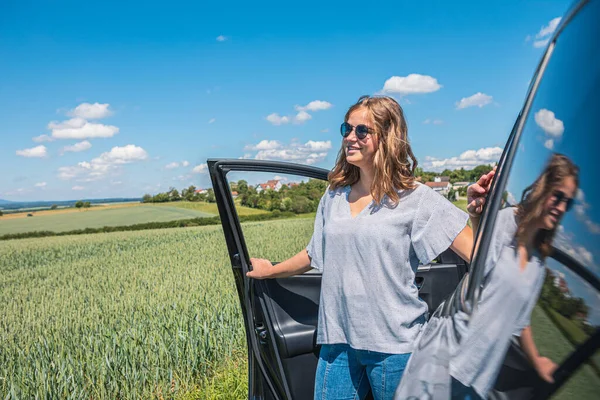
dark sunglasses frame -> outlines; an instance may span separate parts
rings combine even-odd
[[[343,122],[340,127],[340,133],[344,138],[348,137],[350,133],[354,130],[356,137],[360,140],[365,139],[368,134],[374,132],[370,128],[363,124],[360,124],[356,126],[351,125],[347,122]]]
[[[567,197],[564,192],[556,190],[552,192],[552,197],[554,198],[553,202],[553,206],[558,206],[561,202],[565,202],[566,206],[566,211],[569,211],[572,207],[576,199]]]

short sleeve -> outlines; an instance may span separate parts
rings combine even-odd
[[[420,188],[421,194],[412,224],[411,235],[411,239],[414,250],[421,263],[428,263],[444,251],[450,247],[454,240],[467,224],[468,215],[438,193],[426,186]]]
[[[322,272],[323,270],[323,261],[324,239],[323,233],[324,227],[324,205],[328,193],[328,189],[321,199],[317,210],[315,218],[313,235],[306,249],[310,259],[312,267]]]

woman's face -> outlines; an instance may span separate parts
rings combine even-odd
[[[576,183],[573,177],[567,177],[556,187],[546,201],[544,214],[542,215],[541,228],[549,230],[554,229],[560,222],[564,213],[567,211],[567,202],[575,197],[577,189]]]
[[[374,134],[370,133],[363,139],[358,139],[354,128],[350,134],[345,138],[343,140],[344,151],[348,162],[360,168],[372,166],[375,153],[377,149],[377,140]],[[362,124],[367,126],[368,128],[373,129],[374,127],[367,109],[363,108],[359,108],[350,114],[347,122],[354,127]]]

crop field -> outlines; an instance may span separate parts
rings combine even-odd
[[[219,214],[218,213],[217,203],[195,202],[180,201],[182,202],[156,203],[156,206],[165,207],[175,207],[189,210],[193,210],[215,215]],[[241,206],[238,204],[236,207],[239,216],[262,214],[267,213],[264,210]]]
[[[158,398],[181,399],[244,398],[246,394],[245,336],[221,226],[202,227],[0,241],[0,398],[61,398],[69,399]],[[280,261],[294,254],[307,244],[312,233],[313,218],[308,218],[247,223],[243,225],[250,255]],[[541,354],[560,362],[574,349],[541,308],[536,308],[532,317],[534,337]],[[591,400],[600,390],[600,378],[586,364],[555,398],[562,399],[578,398]],[[152,205],[153,208],[170,208],[166,205]]]
[[[0,398],[82,398],[91,399],[142,398],[211,398],[201,386],[212,382],[206,378],[220,373],[222,364],[233,371],[235,394],[229,393],[226,398],[245,396],[246,366],[237,364],[236,355],[245,353],[245,336],[221,226],[207,226],[194,228],[143,231],[17,240],[0,242]],[[251,255],[281,260],[293,254],[307,244],[312,232],[312,219],[300,219],[249,223],[244,226]],[[212,380],[215,385],[223,384],[227,377]]]
[[[61,232],[89,228],[100,228],[106,226],[121,226],[152,222],[166,222],[170,221],[203,217],[210,217],[218,215],[217,205],[213,203],[173,202],[171,203],[143,204],[131,204],[100,206],[80,210],[74,209],[64,209],[34,213],[32,217],[25,217],[26,213],[19,215],[12,214],[0,217],[0,235],[21,233],[37,231],[46,231]],[[245,207],[237,205],[237,211],[240,216],[259,214],[264,214],[266,211]]]
[[[11,233],[20,233],[36,231],[51,231],[58,232],[89,228],[99,228],[105,226],[116,226],[129,225],[148,222],[161,222],[193,218],[213,216],[216,214],[178,207],[141,204],[134,206],[96,210],[79,210],[67,213],[61,213],[53,214],[49,213],[42,216],[37,216],[4,220],[0,219],[0,235]]]
[[[574,350],[573,346],[554,324],[541,307],[536,307],[533,311],[531,321],[532,330],[535,343],[541,355],[549,358],[559,364]],[[552,399],[596,399],[600,389],[600,378],[589,365],[584,365]]]

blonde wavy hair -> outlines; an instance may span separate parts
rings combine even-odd
[[[524,245],[529,231],[533,223],[541,218],[545,213],[546,202],[566,178],[570,177],[574,179],[576,187],[579,188],[579,168],[566,156],[555,152],[549,159],[542,173],[533,184],[529,186],[523,191],[521,201],[517,207],[518,226],[516,235],[518,243]],[[537,233],[534,239],[534,246],[540,251],[543,260],[552,253],[552,244],[558,224],[551,230],[540,229]]]
[[[370,194],[379,206],[386,194],[394,205],[400,200],[397,190],[412,189],[416,186],[414,172],[417,166],[417,162],[408,140],[408,129],[402,108],[395,99],[385,96],[362,96],[346,113],[344,121],[347,122],[351,114],[356,110],[363,109],[367,111],[372,123],[373,132],[371,136],[377,137],[378,143],[373,162],[375,174]],[[331,189],[335,189],[356,183],[360,177],[360,169],[347,161],[343,141],[335,165],[328,178]]]

